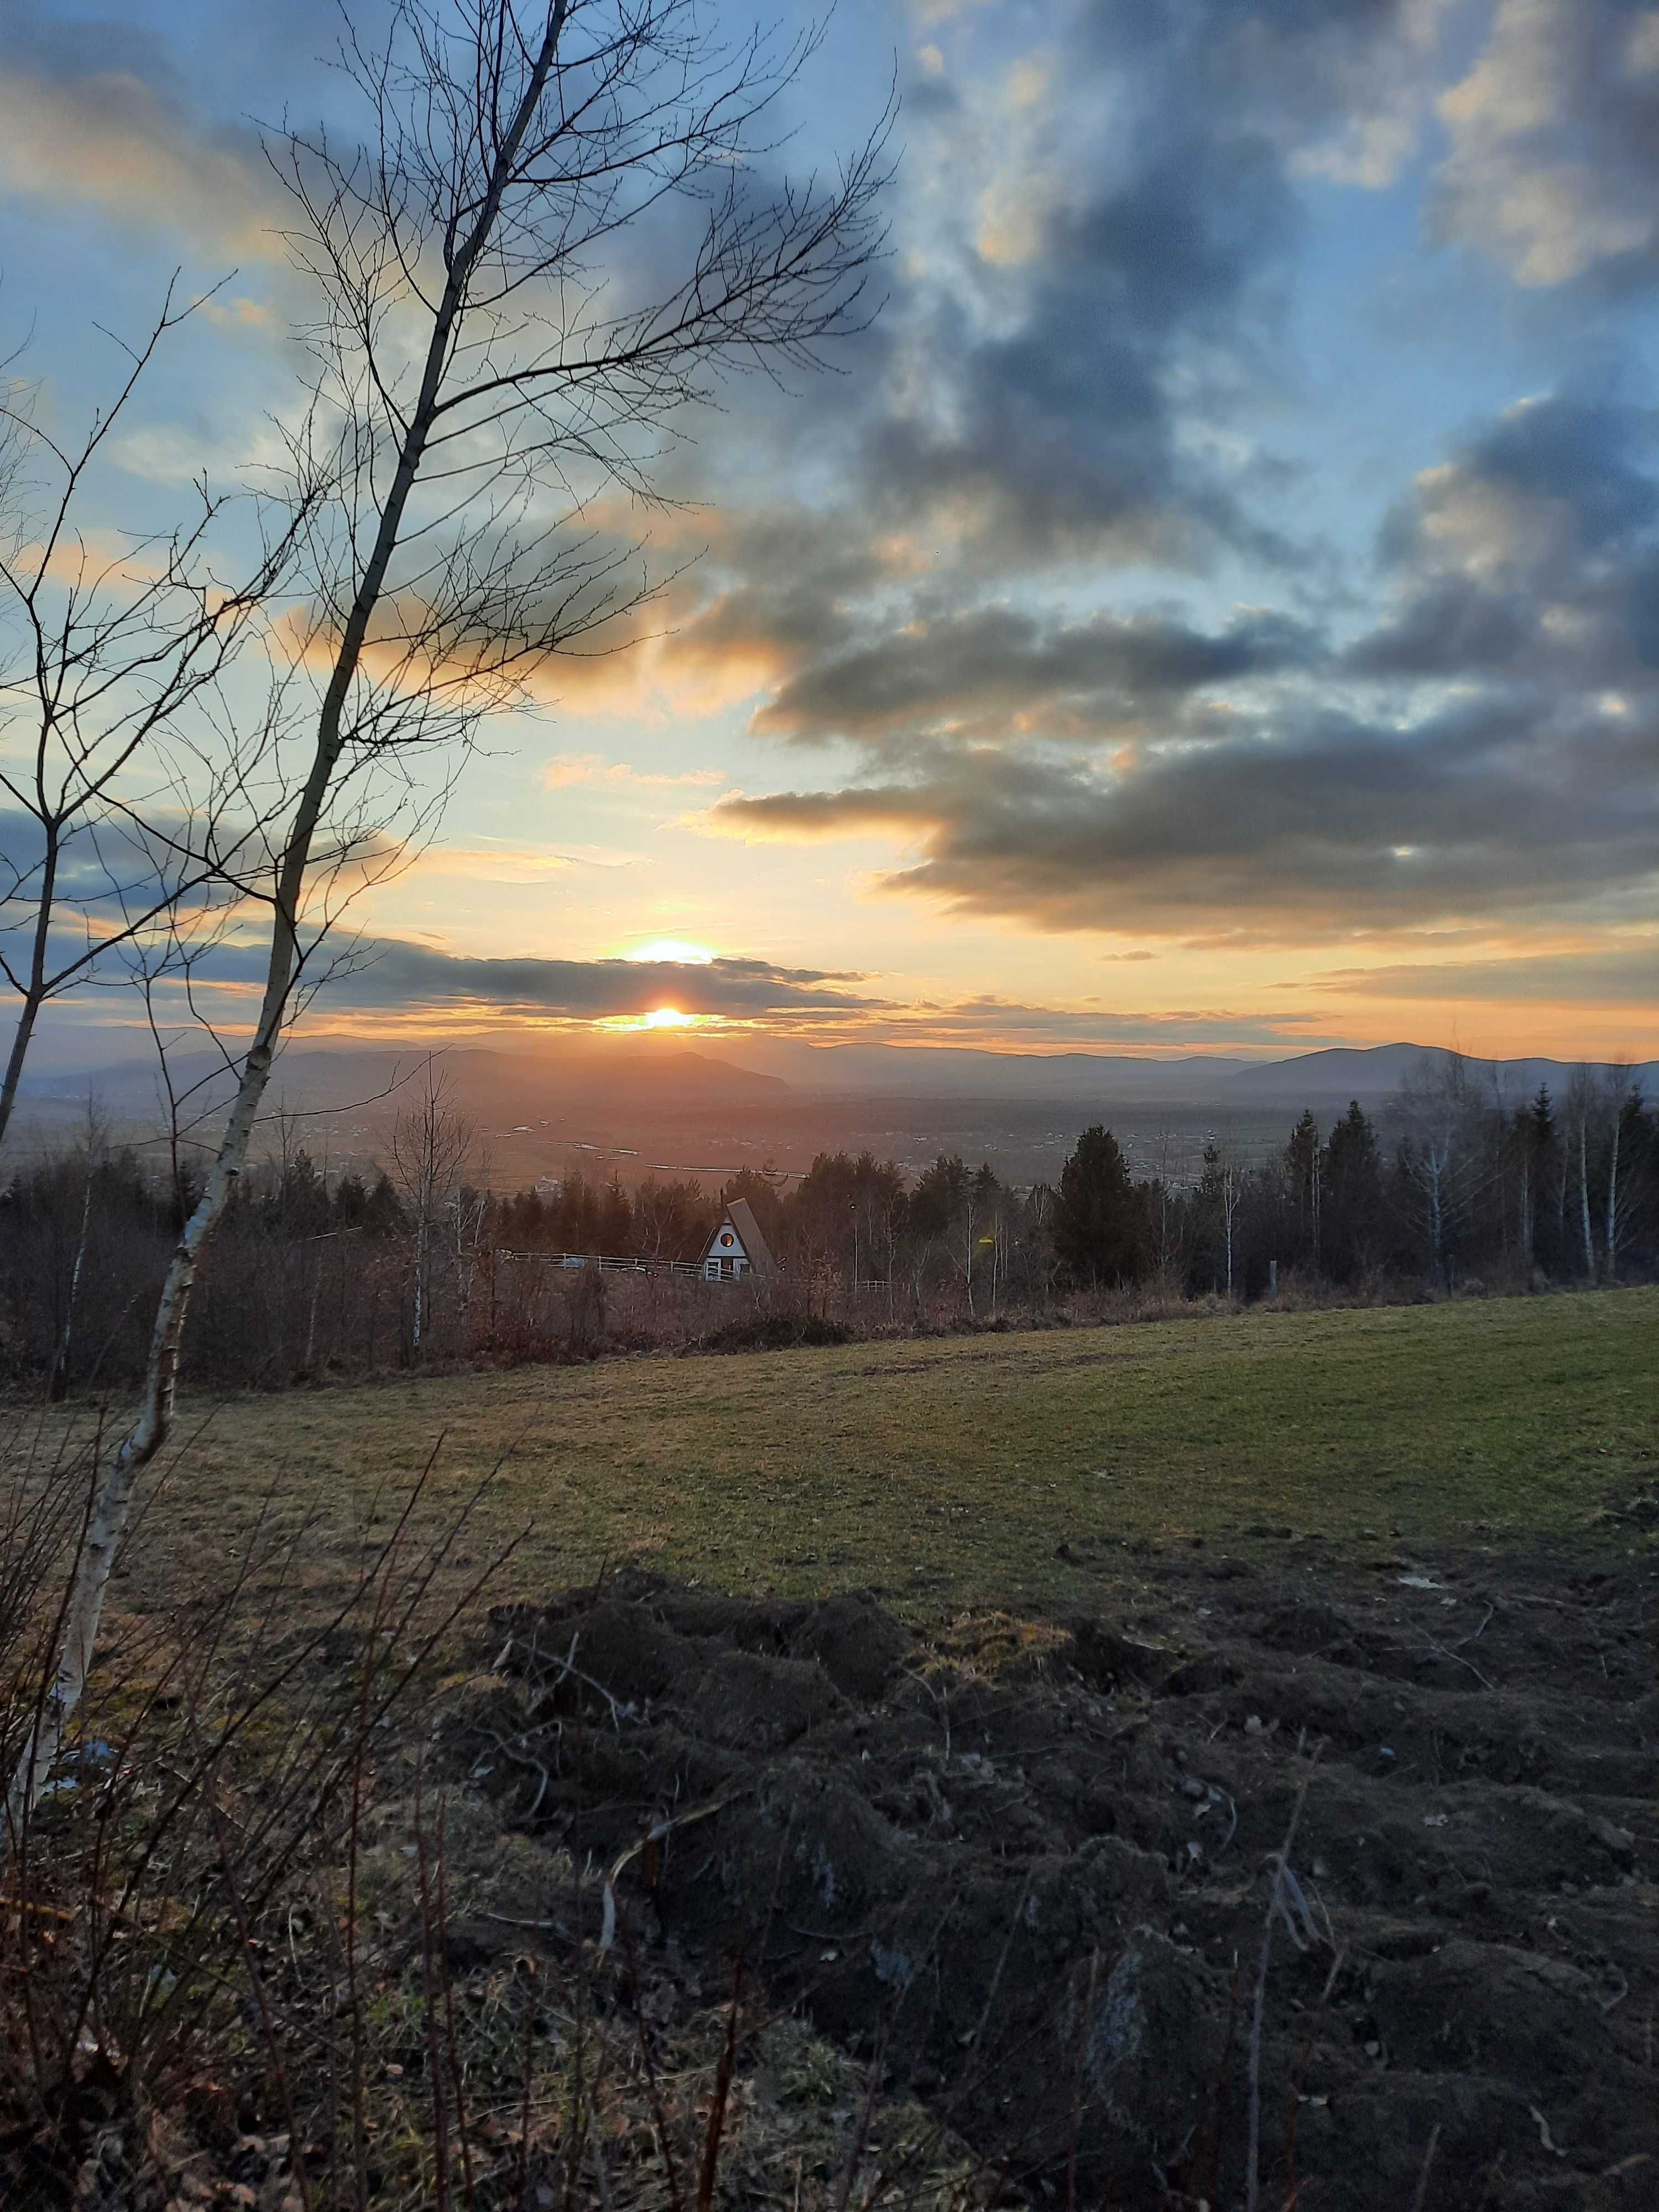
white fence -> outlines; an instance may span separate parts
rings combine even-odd
[[[497,1261],[520,1261],[572,1271],[592,1267],[603,1273],[635,1275],[669,1275],[730,1285],[735,1281],[754,1285],[760,1279],[752,1272],[726,1276],[710,1271],[706,1263],[562,1252],[531,1252],[499,1249],[495,1255]],[[860,1279],[842,1284],[842,1287],[857,1293],[887,1292],[893,1287],[888,1280]],[[785,1275],[775,1275],[768,1279],[774,1288],[792,1279]]]
[[[497,1261],[526,1261],[553,1267],[574,1270],[591,1267],[605,1273],[639,1274],[666,1274],[713,1280],[732,1279],[706,1276],[703,1264],[592,1254],[532,1252],[497,1249]]]

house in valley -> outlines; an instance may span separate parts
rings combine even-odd
[[[775,1264],[748,1200],[738,1198],[729,1202],[710,1240],[702,1261],[702,1273],[710,1280],[737,1279],[746,1276],[768,1277],[776,1273]]]

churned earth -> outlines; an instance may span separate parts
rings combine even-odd
[[[856,2062],[871,2095],[915,2100],[1012,2202],[1242,2206],[1254,2142],[1260,2203],[1311,2212],[1647,2206],[1659,2201],[1659,1728],[1651,1498],[1629,1498],[1592,1545],[1376,1547],[1333,1562],[1317,1542],[1263,1533],[1247,1559],[1205,1544],[1070,1543],[1092,1597],[1048,1619],[977,1611],[925,1636],[861,1595],[796,1602],[721,1596],[632,1571],[492,1614],[482,1681],[449,1725],[447,1757],[514,1830],[596,1873],[597,1938],[707,2005],[731,1987],[734,1970]]]

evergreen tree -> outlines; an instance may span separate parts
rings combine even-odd
[[[383,1169],[368,1194],[363,1216],[363,1226],[367,1233],[374,1236],[390,1237],[404,1233],[407,1224],[402,1203],[386,1172]]]
[[[1515,1227],[1522,1261],[1550,1268],[1559,1264],[1560,1239],[1556,1229],[1556,1194],[1564,1191],[1564,1164],[1548,1085],[1541,1084],[1532,1103],[1516,1114],[1511,1151],[1514,1162]]]
[[[1062,1170],[1054,1222],[1054,1247],[1061,1264],[1073,1281],[1097,1287],[1135,1279],[1144,1265],[1145,1242],[1140,1206],[1121,1149],[1110,1130],[1096,1124],[1083,1133]]]
[[[1333,1127],[1322,1170],[1322,1262],[1332,1279],[1348,1285],[1359,1279],[1380,1261],[1382,1243],[1384,1198],[1381,1158],[1373,1126],[1357,1101],[1352,1101],[1346,1115]]]
[[[923,1240],[946,1236],[960,1212],[968,1192],[969,1176],[961,1157],[940,1155],[919,1179],[908,1206],[908,1224],[913,1237]]]
[[[1292,1256],[1297,1265],[1318,1268],[1322,1255],[1323,1149],[1316,1120],[1310,1108],[1305,1109],[1285,1147],[1285,1165],[1295,1221],[1295,1249]]]

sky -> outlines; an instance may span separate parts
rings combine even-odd
[[[436,830],[358,901],[352,923],[376,952],[310,1009],[313,1032],[403,1038],[646,1020],[738,1044],[749,1036],[1257,1056],[1407,1037],[1483,1054],[1650,1059],[1659,1044],[1659,9],[1594,0],[843,0],[785,101],[780,165],[804,173],[859,142],[897,90],[880,312],[812,373],[732,378],[650,462],[664,503],[627,517],[661,590],[604,655],[550,659],[457,778]],[[49,425],[82,423],[177,269],[215,298],[169,344],[97,480],[98,523],[112,534],[161,527],[201,471],[229,483],[265,459],[295,390],[295,328],[307,311],[259,132],[284,115],[356,127],[332,56],[341,19],[323,0],[55,9],[0,0],[0,349]],[[120,993],[100,991],[54,1010],[43,1048],[61,1066],[131,1033]],[[372,39],[381,2],[351,15]],[[775,0],[786,34],[808,13]]]

